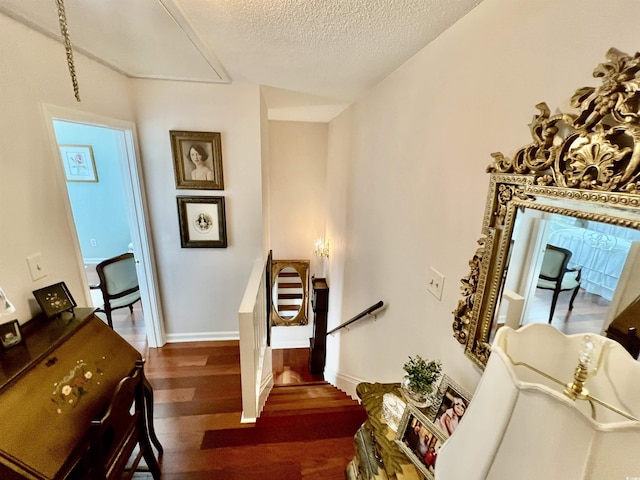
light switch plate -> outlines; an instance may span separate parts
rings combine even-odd
[[[444,276],[433,268],[430,268],[428,280],[427,285],[429,292],[439,300],[441,300],[444,282]]]
[[[34,282],[38,280],[47,276],[47,272],[42,261],[42,257],[40,253],[36,253],[27,257],[27,261],[32,279]]]

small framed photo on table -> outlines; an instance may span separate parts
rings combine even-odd
[[[22,342],[22,335],[20,330],[20,326],[18,320],[13,320],[7,323],[0,324],[0,344],[2,348],[6,349],[17,345]]]
[[[405,410],[396,434],[395,440],[400,448],[427,480],[434,480],[435,466],[439,451],[446,438],[439,429],[422,414],[419,410],[409,403]]]
[[[65,311],[72,311],[76,304],[64,282],[61,282],[36,290],[32,292],[43,312],[49,318],[56,316]]]
[[[472,397],[470,393],[460,386],[448,376],[445,374],[440,384],[436,399],[431,406],[429,413],[429,419],[448,437],[453,433],[460,422],[462,421]]]

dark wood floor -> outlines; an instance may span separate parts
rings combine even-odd
[[[601,333],[607,314],[610,302],[600,296],[592,294],[580,289],[573,303],[573,309],[569,311],[569,303],[571,296],[571,292],[560,292],[551,324],[566,334],[585,333]],[[553,291],[537,289],[531,310],[525,323],[547,323],[549,315]]]
[[[248,480],[252,479],[269,480],[321,480],[344,479],[347,464],[354,455],[353,436],[365,417],[364,410],[353,400],[324,382],[322,375],[311,375],[308,370],[308,349],[273,350],[273,362],[275,387],[257,425],[240,423],[242,413],[238,341],[199,342],[168,344],[158,349],[146,348],[143,312],[137,306],[131,319],[126,308],[114,313],[114,329],[137,348],[146,359],[145,372],[154,389],[154,423],[157,435],[165,449],[160,461],[163,480]],[[140,480],[151,478],[149,474],[138,473],[133,477]]]

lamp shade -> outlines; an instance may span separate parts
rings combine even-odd
[[[589,335],[597,348],[586,385],[592,400],[573,400],[564,394],[565,383],[571,383],[585,335],[565,335],[552,326],[544,324],[531,324],[516,330],[506,327],[498,330],[485,371],[463,420],[439,452],[435,473],[436,480],[503,480],[507,479],[530,480],[604,480],[624,480],[628,477],[640,476],[640,423],[617,412],[622,411],[637,419],[640,415],[640,363],[634,359],[617,343],[599,335]],[[610,406],[603,406],[592,399],[597,399]]]
[[[2,289],[0,287],[0,315],[7,315],[11,314],[15,312],[15,308],[6,296],[6,295]]]

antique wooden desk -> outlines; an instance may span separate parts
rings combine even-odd
[[[423,480],[423,476],[397,445],[394,440],[396,433],[387,425],[382,413],[382,401],[384,393],[392,393],[403,399],[399,383],[384,384],[376,383],[360,383],[357,387],[356,391],[369,417],[354,436],[356,455],[347,468],[347,476],[349,480],[385,480],[389,479],[406,480]]]
[[[87,430],[91,420],[97,417],[109,402],[119,381],[130,373],[141,355],[88,308],[75,308],[75,317],[51,319],[36,318],[23,325],[23,343],[0,353],[0,419],[1,424],[0,447],[0,478],[4,480],[23,479],[68,479],[88,448]]]

